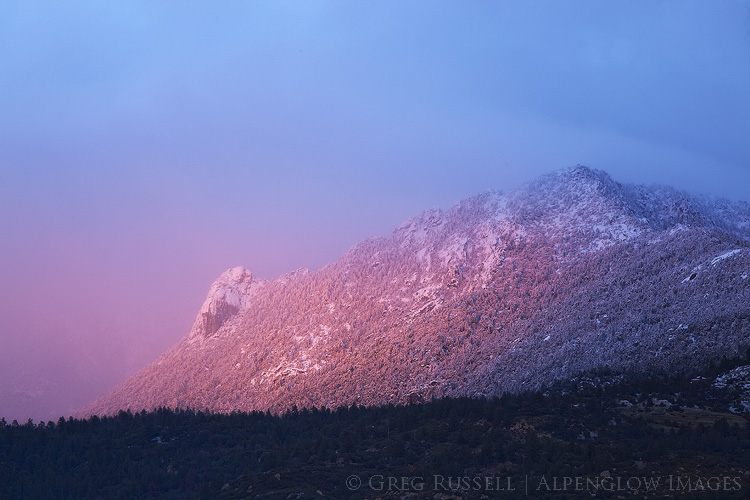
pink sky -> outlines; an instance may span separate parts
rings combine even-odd
[[[620,182],[665,183],[707,194],[750,200],[750,152],[745,135],[750,128],[750,38],[748,2],[736,0],[714,5],[699,1],[636,2],[504,2],[477,4],[378,2],[348,3],[233,2],[182,6],[179,12],[154,2],[62,4],[42,1],[0,3],[0,384],[0,417],[53,419],[74,410],[152,360],[186,333],[213,280],[228,267],[243,265],[262,277],[273,278],[300,267],[319,268],[367,236],[386,235],[411,215],[494,188],[509,190],[543,173],[578,163],[605,170]]]

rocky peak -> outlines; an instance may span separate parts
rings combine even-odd
[[[246,308],[247,301],[262,282],[254,279],[252,273],[244,267],[240,266],[226,270],[212,285],[207,297],[200,310],[188,338],[192,340],[212,337],[228,321]]]
[[[536,195],[544,194],[561,196],[567,193],[585,195],[595,194],[602,195],[617,195],[620,187],[606,172],[581,165],[563,169],[544,175],[527,185],[527,190],[531,191]]]

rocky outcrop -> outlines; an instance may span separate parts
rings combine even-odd
[[[213,283],[207,296],[187,337],[188,342],[204,340],[216,334],[227,322],[236,317],[246,309],[250,299],[264,282],[254,279],[252,273],[244,267],[234,267],[226,271]]]

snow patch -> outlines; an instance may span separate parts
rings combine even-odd
[[[466,259],[466,245],[468,241],[467,237],[453,239],[453,241],[437,253],[443,265],[449,264],[454,258],[460,261]]]
[[[430,262],[429,261],[429,248],[426,246],[420,249],[416,254],[417,260],[420,264],[425,260],[425,257],[427,260],[427,264],[429,267]]]
[[[281,362],[274,368],[262,372],[261,377],[262,381],[294,376],[303,375],[312,371],[320,371],[327,362],[321,360],[321,361],[313,363],[307,355],[302,355],[300,361],[289,362],[285,360]]]
[[[716,264],[721,261],[731,257],[741,252],[743,250],[741,249],[736,249],[731,251],[730,251],[716,257],[710,262],[712,266]]]

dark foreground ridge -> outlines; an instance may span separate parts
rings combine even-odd
[[[403,406],[294,409],[280,416],[262,412],[224,414],[164,409],[134,413],[122,411],[113,416],[21,425],[0,421],[0,499],[74,500],[157,499],[433,499],[532,498],[555,499],[592,498],[634,498],[741,499],[750,494],[750,419],[741,406],[748,380],[737,378],[750,372],[750,357],[732,360],[697,377],[629,380],[613,373],[586,373],[546,390],[485,399],[457,398]]]

